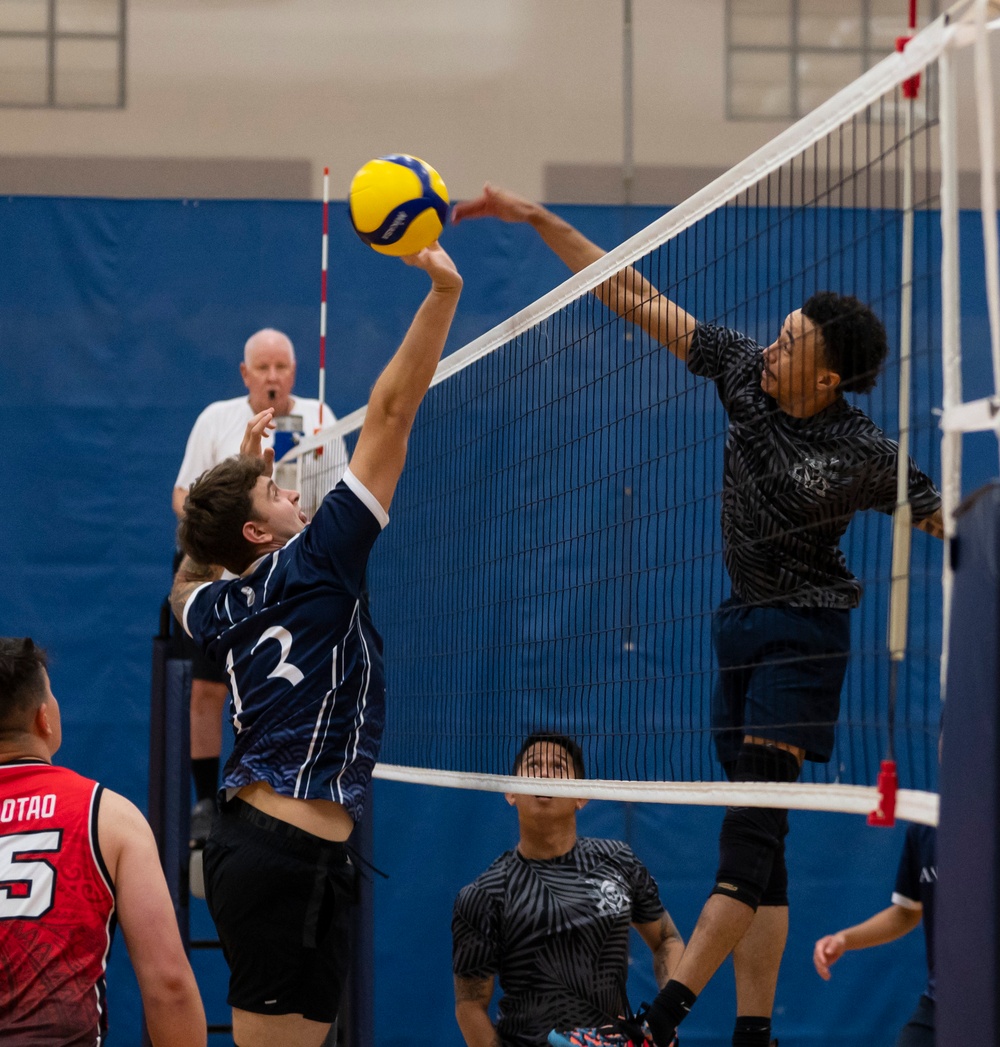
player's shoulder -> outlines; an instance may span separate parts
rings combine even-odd
[[[30,777],[35,778],[44,787],[67,789],[72,788],[90,790],[96,787],[99,783],[67,767],[34,759],[18,760],[0,764],[0,790],[5,790],[7,784]]]
[[[458,898],[468,900],[489,896],[497,896],[502,894],[508,881],[512,868],[518,864],[519,860],[514,850],[509,850],[500,855],[482,872],[472,881],[464,886],[459,892]]]
[[[830,422],[835,431],[839,432],[855,441],[860,438],[869,442],[874,446],[880,444],[896,446],[872,418],[862,408],[842,397],[837,408],[831,416]]]
[[[698,322],[695,327],[692,344],[696,344],[701,347],[731,348],[748,353],[760,353],[762,345],[749,335],[735,328],[709,322]]]
[[[629,844],[619,840],[600,837],[578,837],[577,846],[581,852],[601,856],[622,856],[636,858]]]
[[[577,841],[575,850],[577,865],[583,870],[592,870],[604,866],[614,866],[621,870],[633,870],[642,864],[628,843],[619,840],[603,838],[580,837]]]
[[[912,823],[907,827],[906,840],[907,845],[922,855],[933,856],[936,850],[936,827],[916,823]]]

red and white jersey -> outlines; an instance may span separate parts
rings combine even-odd
[[[112,883],[99,849],[97,834],[98,807],[104,787],[67,769],[33,760],[0,765],[0,1042],[6,1047],[80,1047],[104,1044],[106,1035],[105,970],[115,925],[115,905]]]

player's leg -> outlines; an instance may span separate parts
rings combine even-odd
[[[191,684],[190,721],[190,745],[192,770],[197,800],[214,799],[218,788],[218,770],[222,741],[222,716],[228,693],[225,683],[214,679],[199,678],[194,675]]]
[[[733,1047],[751,1047],[755,1044],[768,1045],[771,1040],[771,1020],[779,972],[788,932],[788,906],[760,904],[749,929],[733,950],[737,1000],[737,1016],[733,1039]]]
[[[804,751],[792,742],[798,737],[793,731],[786,737],[768,727],[801,724],[799,706],[789,713],[780,703],[787,694],[794,694],[780,674],[788,659],[781,640],[782,623],[771,621],[773,609],[741,607],[730,602],[721,606],[713,621],[713,637],[719,668],[712,709],[713,727],[719,757],[730,779],[742,781],[796,781]],[[725,958],[733,952],[752,927],[759,906],[772,885],[772,877],[784,879],[784,838],[787,832],[787,812],[778,808],[732,807],[727,810],[720,836],[720,856],[716,881],[676,971],[647,1012],[646,1019],[658,1045],[668,1044],[691,1006]],[[766,986],[776,978],[784,943],[779,922],[766,915],[759,927],[766,955],[743,975],[766,996]],[[770,1005],[760,1015],[770,1017]]]
[[[800,765],[806,754],[824,760],[831,752],[849,640],[849,624],[846,612],[767,610],[760,612],[759,631],[768,645],[757,653],[759,664],[747,694],[747,729],[756,732],[744,738],[749,751],[758,753],[737,777],[747,780],[796,780],[797,772],[785,756],[776,764],[768,748],[776,746],[791,751]],[[785,863],[785,838],[788,828],[786,811],[769,812],[780,819],[772,825],[773,845],[770,874],[750,929],[733,950],[737,995],[737,1018],[732,1042],[735,1047],[766,1047],[771,1041],[771,1019],[779,971],[788,931],[787,869]]]

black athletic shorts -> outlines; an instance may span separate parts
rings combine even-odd
[[[772,606],[744,606],[732,598],[723,602],[713,616],[712,636],[719,668],[712,699],[712,726],[721,763],[736,760],[746,734],[803,748],[807,760],[827,762],[833,751],[842,689],[850,648],[850,611],[837,609]]]
[[[350,910],[356,899],[356,870],[343,843],[327,841],[265,814],[237,798],[224,804],[203,851],[206,898],[230,972],[228,1005],[258,1014],[301,1014],[312,1021],[332,1023],[336,1018],[349,965]]]

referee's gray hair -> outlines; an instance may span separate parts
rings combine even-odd
[[[294,347],[292,341],[285,333],[273,328],[264,328],[251,335],[245,344],[244,351],[244,361],[249,367],[251,353],[257,348],[259,344],[268,341],[281,340],[287,345],[292,365],[296,362]]]

